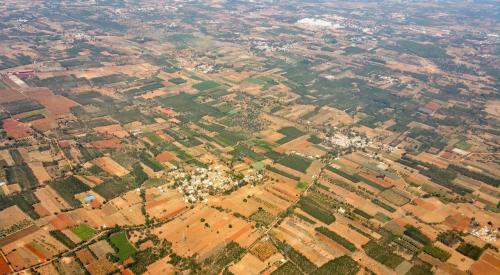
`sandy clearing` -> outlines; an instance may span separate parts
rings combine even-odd
[[[28,163],[29,168],[30,167],[34,174],[40,184],[44,184],[50,182],[50,181],[52,178],[47,172],[43,166],[42,162],[36,161],[38,162],[32,162]]]
[[[156,229],[154,231],[160,238],[164,238],[172,242],[172,247],[177,254],[184,256],[190,256],[197,253],[202,259],[210,255],[227,244],[229,241],[233,240],[244,246],[253,241],[256,236],[253,236],[253,230],[250,225],[243,220],[229,214],[220,212],[212,208],[199,205],[183,214],[175,220]]]
[[[16,205],[9,207],[1,211],[0,212],[0,229],[4,229],[7,228],[24,220],[31,220],[31,218],[26,214]]]
[[[51,186],[46,186],[36,190],[35,193],[36,196],[40,201],[44,208],[48,210],[51,214],[60,213],[62,209],[69,209],[70,205],[60,197],[58,193],[53,190]]]
[[[103,170],[112,175],[120,177],[128,174],[130,172],[112,159],[109,157],[105,156],[92,160],[92,163],[96,165]]]

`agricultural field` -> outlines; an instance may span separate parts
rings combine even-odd
[[[113,247],[117,249],[117,255],[120,261],[123,261],[132,256],[136,253],[136,249],[128,240],[125,232],[120,232],[114,234],[109,237],[109,241]]]
[[[349,1],[327,0],[303,1],[181,1],[98,0],[94,1],[2,1],[0,16],[0,274],[292,274],[499,274],[500,131],[498,6],[495,1],[409,1]]]
[[[220,86],[220,84],[214,81],[204,81],[193,85],[193,89],[194,88],[199,91],[202,92],[209,90],[211,90]]]
[[[287,155],[287,156],[279,160],[278,163],[300,172],[305,173],[307,169],[308,169],[312,162],[312,160],[296,155]]]
[[[85,241],[93,237],[94,236],[96,231],[91,227],[86,224],[81,224],[77,226],[76,226],[71,229],[74,234],[75,234],[81,239]]]

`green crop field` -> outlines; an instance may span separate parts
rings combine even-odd
[[[460,140],[460,141],[454,144],[454,147],[462,150],[469,150],[471,146],[466,140]]]
[[[341,245],[347,249],[352,252],[356,251],[356,247],[351,242],[334,232],[325,227],[322,226],[320,227],[315,228],[316,231],[322,234],[331,239],[337,243]]]
[[[152,132],[147,132],[143,134],[147,139],[155,144],[159,144],[163,142],[163,139],[159,136],[156,134]]]
[[[297,182],[296,187],[299,189],[303,189],[307,187],[307,183],[305,182]]]
[[[91,238],[95,235],[96,231],[92,228],[86,224],[81,224],[72,228],[71,231],[77,235],[78,237],[84,241],[85,241]]]
[[[299,181],[300,179],[300,178],[283,171],[275,168],[271,166],[267,166],[266,169],[277,174],[287,177],[296,181]]]
[[[103,197],[107,200],[113,199],[114,198],[125,192],[138,187],[139,186],[137,182],[135,177],[131,174],[130,174],[121,178],[108,180],[101,184],[95,186],[93,190]]]
[[[156,172],[163,170],[163,165],[147,154],[146,153],[142,153],[139,157],[144,164],[152,169]]]
[[[272,272],[271,275],[299,275],[303,274],[295,265],[295,264],[290,261],[288,261],[282,265]]]
[[[176,85],[178,85],[188,82],[184,79],[179,77],[175,78],[174,78],[167,80],[170,82]]]
[[[297,138],[304,135],[305,133],[294,127],[285,127],[279,130],[278,131],[278,132],[286,136],[280,139],[281,140],[275,141],[279,144],[284,144]]]
[[[372,240],[362,246],[368,256],[381,263],[391,268],[395,268],[405,260],[402,257],[394,253],[389,250],[384,246],[378,244]]]
[[[220,144],[224,146],[235,146],[238,142],[246,139],[246,135],[239,133],[234,133],[229,131],[223,130],[224,131],[220,131],[219,135],[217,135],[214,139]]]
[[[122,262],[131,256],[132,256],[136,253],[136,249],[128,240],[125,232],[120,232],[114,234],[110,236],[109,240],[112,246],[116,248],[118,250],[117,255],[121,262]]]
[[[81,205],[80,201],[79,201],[73,197],[77,194],[90,190],[90,188],[85,184],[77,178],[73,176],[71,176],[65,179],[55,181],[50,184],[52,188],[54,188],[59,195],[73,207],[77,207]]]
[[[129,77],[128,75],[122,74],[113,74],[109,75],[97,77],[90,79],[90,82],[94,85],[101,86],[120,82],[131,81],[137,79],[134,77]]]
[[[335,222],[336,219],[334,215],[326,209],[316,203],[312,200],[306,197],[300,200],[298,205],[300,209],[307,213],[313,217],[321,221],[326,224],[330,224],[334,222]]]
[[[344,275],[357,274],[359,269],[359,264],[350,257],[346,255],[339,257],[329,261],[310,274],[314,275],[333,274],[340,275]]]
[[[286,156],[278,161],[279,164],[286,166],[292,169],[300,172],[305,173],[309,166],[311,165],[312,161],[310,159],[296,155],[290,155]]]
[[[220,86],[220,84],[214,81],[205,81],[192,85],[192,87],[199,91],[203,91],[210,90],[216,88]]]
[[[230,153],[236,157],[244,157],[246,156],[251,158],[257,161],[260,161],[265,159],[265,157],[255,152],[251,149],[247,147],[242,145],[237,145],[234,150],[230,152]]]

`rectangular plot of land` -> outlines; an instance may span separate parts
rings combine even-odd
[[[108,157],[104,156],[106,157],[101,157],[93,160],[92,163],[96,165],[103,170],[112,175],[118,176],[120,177],[128,174],[130,172],[127,170],[119,164],[112,159]]]
[[[378,195],[380,196],[389,202],[393,204],[398,206],[402,206],[409,202],[411,200],[410,199],[401,194],[392,188],[390,189],[388,189],[383,191]]]

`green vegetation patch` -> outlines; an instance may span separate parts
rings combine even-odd
[[[313,220],[306,216],[299,213],[294,213],[295,216],[303,220],[312,225],[316,224],[316,221]]]
[[[86,241],[93,237],[95,235],[96,231],[91,227],[86,224],[79,224],[71,229],[71,231],[81,239],[84,241]]]
[[[351,55],[360,54],[366,52],[366,50],[362,48],[356,47],[347,47],[343,49],[344,53],[342,54],[347,55]]]
[[[178,85],[183,84],[187,82],[188,81],[182,78],[178,77],[176,78],[172,78],[168,80],[170,82],[176,85]]]
[[[128,241],[127,236],[125,232],[121,232],[113,234],[109,237],[109,241],[115,250],[117,250],[117,255],[121,262],[134,255],[137,251],[135,247]]]
[[[79,78],[74,75],[65,75],[61,76],[57,76],[46,78],[42,80],[36,78],[28,82],[33,82],[34,85],[41,87],[47,87],[54,90],[59,90],[65,88],[75,87],[83,85],[89,85],[89,81],[85,78],[81,77],[82,78]]]
[[[155,144],[158,144],[163,143],[164,140],[159,136],[155,133],[151,132],[147,132],[142,134],[150,141]]]
[[[459,149],[464,150],[466,151],[470,149],[471,145],[465,140],[460,140],[460,141],[454,144],[454,147]]]
[[[264,164],[261,162],[255,162],[251,164],[251,167],[256,170],[259,171],[263,171],[265,168],[265,164]]]
[[[184,93],[181,93],[176,95],[165,97],[163,97],[160,101],[163,106],[171,108],[178,112],[191,114],[190,121],[199,121],[202,116],[209,115],[216,117],[219,117],[223,115],[218,109],[209,105],[197,102],[197,96]]]
[[[221,274],[223,268],[227,266],[230,262],[237,262],[238,258],[239,260],[245,252],[245,249],[241,247],[238,243],[232,241],[217,253],[204,260],[202,264],[201,270],[198,274]],[[190,270],[193,270],[192,266]]]
[[[337,243],[341,245],[347,249],[352,252],[356,251],[356,248],[353,243],[352,243],[346,239],[334,232],[325,227],[321,226],[323,227],[319,227],[315,228],[316,231],[322,234],[331,239]]]
[[[139,187],[138,182],[136,182],[136,178],[132,175],[126,175],[125,177],[112,179],[105,182],[94,187],[94,191],[96,192],[107,200],[112,199],[120,195],[125,192],[133,189]]]
[[[305,173],[307,169],[308,169],[312,162],[310,159],[293,154],[290,154],[279,160],[278,163],[285,166],[297,171],[304,173]]]
[[[27,112],[43,109],[45,107],[36,101],[31,99],[20,99],[22,100],[13,101],[6,103],[4,103],[0,104],[1,108],[2,108],[6,111],[12,115],[15,115]]]
[[[297,182],[296,187],[299,189],[303,189],[307,187],[307,183],[305,182]]]
[[[355,176],[362,182],[376,189],[382,191],[386,188],[368,179],[356,174]]]
[[[265,157],[255,152],[251,149],[246,146],[240,144],[236,146],[234,150],[230,152],[233,156],[238,157],[249,157],[257,161],[261,161],[265,159]]]
[[[141,185],[149,178],[147,174],[144,172],[143,167],[139,164],[141,163],[135,163],[133,166],[132,174],[134,175],[136,183],[139,185]]]
[[[53,181],[50,185],[59,195],[73,207],[77,207],[81,206],[81,202],[75,199],[75,195],[84,192],[91,190],[88,186],[74,176],[71,176],[65,179]]]
[[[427,245],[431,244],[431,240],[417,228],[409,224],[405,226],[406,230],[405,229],[404,234],[417,241],[425,245]]]
[[[265,76],[253,76],[255,77],[251,77],[245,80],[245,82],[261,86],[261,90],[267,90],[269,87],[280,84],[277,81],[269,77]]]
[[[219,132],[219,135],[215,136],[214,139],[220,144],[224,146],[234,146],[240,141],[246,140],[247,138],[245,134],[232,132],[225,130],[223,130]]]
[[[20,165],[10,166],[5,169],[5,175],[8,183],[16,183],[20,185],[24,189],[28,189],[36,187],[39,184],[37,179],[30,167],[23,161]]]
[[[148,92],[150,92],[164,87],[164,85],[162,82],[158,81],[154,81],[154,82],[149,83],[140,87],[128,90],[123,93],[129,96],[139,96]]]
[[[453,172],[462,174],[463,175],[474,179],[480,181],[487,183],[487,184],[495,187],[499,187],[500,185],[500,179],[496,179],[487,175],[473,171],[470,170],[466,168],[452,164],[448,167],[449,172],[450,171],[454,171]]]
[[[274,161],[278,161],[282,159],[284,156],[284,155],[277,152],[273,150],[270,150],[265,153],[265,155],[266,157]]]
[[[298,205],[301,210],[302,210],[313,217],[325,223],[325,224],[329,224],[333,223],[336,219],[334,215],[312,200],[307,198],[301,198]]]
[[[353,210],[353,214],[354,213],[358,215],[367,219],[370,219],[374,217],[364,211],[360,209],[356,208]]]
[[[3,210],[11,206],[16,205],[24,212],[29,215],[32,219],[36,219],[40,218],[40,217],[33,207],[33,204],[41,202],[38,199],[31,190],[27,190],[20,193],[17,193],[13,195],[6,197],[0,194],[0,210]]]
[[[401,40],[397,42],[397,46],[399,50],[407,53],[411,53],[421,57],[428,58],[443,58],[447,57],[446,50],[432,44],[427,44],[406,40]]]
[[[8,87],[1,79],[0,82],[0,89],[6,89]]]
[[[209,81],[205,81],[192,85],[193,88],[199,91],[205,91],[210,90],[216,88],[220,86],[220,84],[214,81],[213,81],[207,80]]]
[[[395,268],[405,260],[402,257],[392,252],[385,246],[380,245],[373,240],[369,241],[369,242],[362,246],[368,256],[381,263],[393,269]]]
[[[275,141],[279,144],[284,144],[295,139],[304,135],[305,133],[294,127],[290,126],[291,127],[285,127],[278,130],[278,132],[286,136],[282,138],[277,141]]]
[[[304,274],[295,266],[295,264],[290,261],[287,261],[271,273],[271,275],[300,275]]]
[[[402,164],[408,166],[417,170],[419,170],[420,174],[424,175],[430,178],[433,182],[449,189],[462,196],[472,192],[469,188],[453,183],[453,180],[457,177],[457,173],[466,173],[470,171],[457,166],[450,165],[447,169],[443,169],[429,163],[424,162],[413,159],[407,156],[403,156],[402,158],[396,161]],[[496,181],[497,185],[500,181],[500,180],[493,180],[491,183],[495,184]],[[469,173],[472,175],[473,173]]]
[[[64,244],[67,248],[71,249],[77,246],[76,245],[76,244],[61,231],[59,230],[51,230],[53,231],[49,231],[49,234],[60,242]]]
[[[432,265],[428,264],[429,263],[421,262],[423,263],[416,264],[412,266],[412,268],[404,275],[431,275],[435,274],[432,272]]]
[[[267,166],[266,169],[277,174],[287,177],[296,181],[300,180],[300,177],[295,176],[283,171],[271,166]]]
[[[195,124],[201,128],[211,132],[218,132],[223,131],[226,127],[223,126],[219,124],[211,123],[210,124],[199,122],[195,122]]]
[[[430,255],[435,258],[439,259],[440,261],[445,262],[451,257],[451,254],[450,253],[435,246],[431,245],[428,245],[424,247],[424,252]]]
[[[274,220],[275,218],[273,215],[261,208],[260,207],[257,211],[252,214],[249,218],[257,222],[257,224],[262,224],[266,226],[270,225]]]
[[[339,257],[329,261],[320,267],[315,271],[310,274],[315,275],[328,275],[332,274],[339,275],[346,275],[357,274],[359,270],[359,266],[356,261],[354,261],[350,256],[345,255],[340,257]]]
[[[320,138],[315,135],[311,135],[308,139],[308,141],[314,144],[319,144],[323,141]]]
[[[396,211],[396,209],[381,201],[377,199],[373,199],[372,202],[373,203],[392,213]]]
[[[90,82],[94,85],[98,86],[102,86],[121,82],[137,80],[136,79],[135,77],[131,77],[124,74],[112,74],[110,75],[102,76],[89,79]]]
[[[164,169],[163,165],[146,153],[141,153],[139,156],[140,160],[147,166],[151,168],[152,170],[156,172],[160,171]]]
[[[275,243],[277,247],[281,252],[282,254],[286,256],[294,263],[303,271],[307,273],[311,273],[317,269],[317,266],[313,263],[306,257],[289,245],[283,242],[276,240],[275,239]]]
[[[452,247],[463,240],[459,233],[455,231],[447,231],[443,232],[440,232],[437,237],[438,240],[444,244],[450,247]]]
[[[72,93],[68,95],[69,98],[77,102],[82,105],[88,105],[94,103],[95,103],[95,101],[101,97],[101,94],[99,92],[93,91],[87,91],[89,92],[77,93]]]
[[[132,110],[120,111],[112,115],[112,117],[118,121],[123,124],[125,124],[139,120],[143,117],[142,113],[137,109],[130,109]]]
[[[472,259],[477,260],[479,259],[484,250],[484,248],[479,247],[473,244],[467,243],[462,243],[456,250],[462,254]]]
[[[378,220],[384,223],[387,222],[388,222],[392,219],[391,218],[380,212],[377,212],[374,217]]]
[[[345,172],[331,166],[327,166],[327,169],[332,172],[349,180],[355,183],[359,182],[360,180],[358,176],[356,175],[351,175]]]

